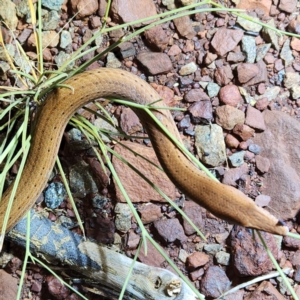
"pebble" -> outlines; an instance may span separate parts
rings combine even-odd
[[[261,147],[259,145],[255,144],[251,144],[250,146],[249,144],[248,150],[255,154],[259,154],[261,151]]]
[[[167,73],[173,69],[173,66],[171,61],[168,55],[164,53],[144,52],[142,52],[138,54],[137,59],[138,61],[147,72],[151,75],[155,75]]]
[[[242,40],[242,49],[243,51],[246,56],[246,62],[249,63],[254,63],[256,58],[256,46],[255,37],[245,35]]]
[[[212,82],[210,82],[208,83],[206,88],[207,88],[208,95],[210,98],[215,97],[218,95],[220,88],[221,87],[217,84]]]
[[[60,46],[62,49],[66,49],[68,46],[72,44],[72,39],[71,35],[69,31],[64,30],[61,32],[60,39]]]
[[[222,265],[227,266],[230,264],[230,254],[223,251],[219,251],[221,252],[217,252],[215,256],[217,263]]]
[[[236,152],[230,156],[228,157],[230,161],[232,166],[234,167],[238,167],[244,164],[244,159],[245,151],[239,151],[237,152]]]
[[[242,102],[242,98],[238,88],[236,85],[228,85],[223,87],[222,87],[219,92],[219,97],[221,102],[225,104],[230,105],[234,107],[236,107]]]
[[[61,7],[64,1],[65,0],[42,0],[42,6],[47,8],[51,10],[56,10],[58,11]]]
[[[45,202],[47,207],[53,209],[57,208],[62,202],[66,196],[67,194],[65,188],[63,184],[59,182],[52,182],[54,183],[50,183],[45,192]]]
[[[225,105],[217,107],[216,112],[216,120],[217,124],[224,128],[224,129],[231,130],[233,129],[235,125],[240,123],[244,123],[245,119],[245,117],[244,113],[240,110],[229,105]]]
[[[115,207],[115,215],[116,213],[115,223],[116,229],[122,232],[127,232],[131,227],[131,223],[132,213],[130,208],[128,204],[126,203],[117,203]]]
[[[212,109],[212,105],[210,101],[199,101],[194,103],[188,107],[188,112],[191,114],[193,122],[196,124],[199,124],[200,122],[207,121],[211,121],[213,118]]]
[[[196,72],[197,68],[197,65],[193,62],[192,62],[185,65],[179,70],[179,74],[182,76],[189,75],[195,72]]]

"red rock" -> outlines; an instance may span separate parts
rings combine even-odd
[[[181,36],[186,38],[188,39],[192,39],[196,34],[195,30],[193,29],[191,20],[189,16],[185,16],[183,17],[177,18],[173,20],[174,26],[175,24],[176,29]]]
[[[244,113],[240,110],[229,105],[225,105],[217,107],[216,112],[216,123],[225,129],[230,130],[232,130],[235,125],[239,123],[244,123],[245,117]]]
[[[245,141],[249,139],[253,136],[254,136],[254,129],[244,124],[239,123],[238,125],[237,123],[233,129],[233,133],[237,135],[243,140]]]
[[[267,53],[264,58],[264,61],[268,64],[272,64],[274,63],[276,59],[272,53]]]
[[[242,102],[242,98],[238,88],[236,85],[228,85],[221,88],[219,94],[219,98],[222,103],[235,107]]]
[[[53,296],[59,299],[64,299],[70,294],[70,290],[58,279],[55,276],[51,275],[49,276],[47,276],[46,281],[48,288],[49,293]]]
[[[161,267],[162,263],[166,260],[164,258],[153,245],[152,243],[148,242],[147,243],[147,256],[145,253],[145,248],[146,247],[142,246],[140,251],[138,255],[138,257],[141,262],[150,266],[157,267]],[[134,253],[135,255],[135,250]]]
[[[136,0],[113,0],[111,6],[111,15],[113,20],[117,23],[121,24],[130,22],[146,18],[157,14],[155,5],[152,0],[144,0],[140,1],[138,6]],[[139,27],[142,25],[146,25],[151,23],[155,21],[155,19],[147,21],[134,25],[134,27]]]
[[[256,64],[248,63],[242,63],[237,66],[237,73],[238,79],[240,83],[246,83],[256,76],[258,75],[259,69],[257,65]]]
[[[177,103],[174,99],[174,91],[168,87],[167,86],[159,85],[155,84],[157,83],[151,83],[151,85],[158,93],[164,101],[167,106],[170,107],[174,107]]]
[[[178,45],[174,44],[175,45],[172,45],[167,54],[170,56],[174,56],[180,54],[182,52],[180,48],[179,49]]]
[[[138,247],[140,240],[141,237],[132,230],[130,230],[128,235],[127,244],[128,249],[136,249]]]
[[[211,42],[211,46],[213,47],[217,55],[223,56],[227,53],[234,49],[241,40],[243,36],[243,31],[241,30],[235,30],[223,28],[217,30]]]
[[[261,131],[264,131],[266,128],[264,120],[262,113],[258,110],[254,108],[250,105],[249,104],[247,108],[246,115],[245,124],[251,127]]]
[[[263,60],[260,60],[260,61],[256,63],[256,67],[257,66],[259,71],[258,71],[257,75],[242,85],[245,86],[250,86],[263,82],[268,82],[268,72],[266,66],[266,65]]]
[[[147,204],[140,206],[139,206],[138,210],[141,215],[141,219],[143,223],[143,224],[147,224],[153,222],[162,217],[161,209],[160,207],[156,205],[151,203],[147,203]]]
[[[230,134],[227,134],[225,138],[225,142],[228,147],[231,148],[238,148],[239,144],[239,142],[237,138]]]
[[[215,77],[216,82],[221,86],[224,86],[230,83],[230,82],[233,78],[234,77],[230,66],[228,65],[221,67],[216,70],[214,75]]]
[[[192,201],[185,201],[183,210],[186,214],[196,226],[199,229],[203,227],[202,215],[202,211],[200,206],[196,203]],[[190,235],[195,233],[195,229],[187,222],[185,218],[183,218],[183,223],[184,231],[186,235]]]
[[[248,167],[246,163],[245,163],[241,166],[236,168],[228,169],[225,171],[224,176],[222,182],[224,184],[230,185],[232,186],[236,186],[236,181],[240,179],[242,176],[248,173]]]
[[[294,13],[292,12],[296,11],[297,7],[297,0],[280,0],[279,3],[278,8],[282,11],[289,13]]]
[[[270,161],[270,170],[264,177],[264,193],[271,196],[272,200],[269,206],[272,213],[282,220],[291,219],[297,214],[300,208],[300,164],[295,162],[299,161],[299,151],[300,145],[299,141],[300,131],[299,122],[294,119],[285,113],[265,110],[263,114],[267,127],[266,131],[256,135],[253,139],[254,143],[261,147],[260,156],[267,157]]]
[[[276,59],[274,62],[274,67],[276,71],[282,71],[280,70],[284,69],[284,65],[282,59]]]
[[[296,18],[292,19],[288,26],[288,30],[291,32],[299,34],[300,32],[300,18],[299,16]]]
[[[261,98],[263,99],[259,99],[255,104],[255,108],[256,108],[261,111],[265,110],[267,107],[269,103],[268,98]]]
[[[298,51],[299,53],[300,49],[300,39],[295,37],[293,37],[291,43],[291,47],[292,49]]]
[[[0,291],[1,299],[17,299],[18,285],[18,280],[10,275],[2,269],[0,271]]]
[[[194,271],[189,273],[190,277],[192,281],[195,281],[201,277],[204,273],[204,269],[203,268],[199,268],[201,269],[198,269]]]
[[[162,220],[159,220],[154,223],[154,226],[158,233],[165,242],[170,243],[174,242],[177,240],[181,242],[183,242],[187,240],[187,238],[184,233],[183,229],[178,219],[166,219]]]
[[[261,300],[266,299],[283,300],[285,299],[272,284],[272,283],[267,281],[263,281],[255,290],[255,291],[251,293],[246,297],[243,299],[248,300]]]
[[[154,201],[165,202],[165,200],[137,174],[129,167],[114,157],[113,162],[114,167],[132,202],[145,202]],[[131,152],[120,145],[116,145],[114,150],[122,156],[126,160],[133,165],[152,182],[161,188],[171,199],[175,199],[175,186],[170,181],[166,175],[140,157],[135,155]],[[153,149],[151,148],[134,143],[128,142],[121,142],[132,150],[151,161],[155,164],[160,165]],[[126,201],[117,187],[116,189],[116,196],[118,201],[124,202]]]
[[[233,254],[232,261],[238,276],[258,276],[269,272],[273,269],[273,265],[266,251],[261,243],[259,238],[256,234],[241,226],[235,226],[232,231],[231,242],[232,252]],[[278,256],[278,248],[274,237],[272,234],[261,232],[264,240],[268,246],[269,249],[273,254],[276,260]],[[255,234],[255,238],[253,238],[253,233]]]
[[[212,112],[212,105],[210,101],[197,101],[188,107],[188,111],[191,115],[194,122],[196,123],[200,123],[203,119],[208,120],[212,120],[213,117]]]
[[[157,48],[161,51],[165,50],[168,44],[169,40],[169,38],[166,33],[163,29],[161,25],[160,25],[153,27],[145,31],[144,34],[146,38],[149,43],[153,48]]]
[[[84,17],[92,15],[92,14],[98,10],[98,1],[96,0],[89,0],[88,6],[85,0],[72,0],[70,1],[71,3],[72,13],[74,14],[78,13],[76,17],[76,19],[80,19]]]
[[[194,253],[189,256],[188,255],[187,262],[187,267],[192,270],[200,267],[203,266],[209,262],[209,256],[206,254],[202,252],[194,252]]]
[[[269,171],[270,167],[270,160],[267,158],[260,155],[256,155],[255,159],[256,161],[256,167],[261,173],[265,173]]]
[[[168,55],[164,53],[144,52],[142,52],[138,54],[137,59],[142,66],[148,73],[152,75],[156,75],[166,73],[174,68],[171,61]]]
[[[266,16],[270,15],[269,14],[272,3],[272,0],[263,0],[265,1],[257,0],[242,0],[238,3],[237,8],[241,9],[254,11],[256,10],[260,10],[265,13],[263,14]]]
[[[208,95],[203,91],[200,89],[191,89],[186,95],[185,93],[184,100],[187,102],[193,102],[205,100],[206,101],[210,101],[210,99]]]

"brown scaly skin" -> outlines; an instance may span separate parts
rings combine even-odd
[[[55,162],[56,157],[65,127],[70,118],[80,107],[97,98],[104,97],[111,97],[124,99],[141,104],[150,104],[161,98],[150,85],[141,79],[123,70],[103,68],[85,72],[70,79],[64,83],[74,88],[74,92],[66,88],[58,88],[47,97],[41,110],[33,133],[32,144],[26,165],[21,178],[10,216],[7,230],[11,229],[33,205],[45,186]],[[196,168],[176,146],[171,142],[146,113],[141,110],[135,110],[148,133],[157,156],[163,168],[170,179],[179,189],[194,201],[219,217],[237,224],[281,235],[287,235],[288,228],[279,222],[280,221],[263,209],[255,205],[253,201],[238,190],[215,181],[209,178]],[[169,111],[165,110],[158,110],[153,112],[164,126],[180,141],[180,137]],[[11,191],[10,187],[2,197],[0,208],[0,225],[1,227]],[[157,102],[156,106],[162,106],[162,102]]]

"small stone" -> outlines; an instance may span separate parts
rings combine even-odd
[[[255,62],[256,54],[256,45],[255,38],[251,36],[247,36],[247,35],[243,37],[242,42],[242,49],[244,53],[246,56],[246,62],[249,63],[253,63]]]
[[[175,24],[176,29],[181,36],[186,38],[188,39],[192,39],[196,34],[192,26],[191,20],[189,16],[182,16],[184,17],[177,18],[173,20],[174,26]]]
[[[42,20],[43,20],[43,29],[44,31],[51,30],[55,30],[58,26],[60,19],[60,17],[56,10],[52,10],[44,16]]]
[[[280,0],[279,3],[279,4],[278,8],[282,11],[289,13],[294,13],[292,12],[296,11],[297,5],[297,0]]]
[[[243,31],[241,30],[235,30],[223,28],[217,30],[211,42],[211,46],[213,47],[217,55],[223,56],[230,51],[231,51],[235,48],[242,38],[243,36]]]
[[[256,163],[256,167],[261,173],[265,173],[268,172],[270,167],[270,163],[269,159],[260,155],[257,155],[255,159]],[[249,148],[251,146],[250,144]],[[255,145],[254,143],[253,145]]]
[[[55,62],[57,65],[57,67],[61,67],[67,60],[68,62],[71,57],[71,55],[61,50],[55,58]],[[71,62],[69,62],[69,63],[65,69],[65,71],[68,70],[72,70],[72,69],[75,65],[75,61]]]
[[[254,134],[254,129],[244,124],[239,123],[238,125],[237,123],[233,129],[233,133],[237,135],[243,140],[245,141],[251,138]]]
[[[81,19],[87,16],[89,16],[96,12],[98,9],[98,1],[96,0],[89,0],[88,5],[87,4],[85,0],[71,0],[70,2],[73,14],[77,14],[76,19]]]
[[[221,252],[216,253],[215,257],[218,264],[219,264],[223,265],[228,266],[230,262],[230,254],[223,251],[219,251]]]
[[[291,50],[290,45],[290,39],[287,39],[284,43],[281,50],[280,55],[280,56],[285,62],[285,67],[291,65],[294,60],[294,57]]]
[[[47,8],[51,10],[56,10],[56,11],[60,10],[62,5],[63,5],[64,0],[42,0],[42,6]]]
[[[193,270],[202,266],[203,266],[209,262],[209,256],[206,254],[202,252],[194,252],[194,253],[189,256],[188,255],[187,262],[187,267],[192,270]]]
[[[117,58],[113,52],[109,52],[107,55],[107,60],[106,67],[111,68],[120,68],[122,64],[121,63],[118,58]]]
[[[116,216],[115,219],[115,223],[116,229],[121,231],[122,232],[127,232],[131,227],[131,223],[132,213],[130,208],[128,204],[126,203],[117,203],[115,207],[115,212]]]
[[[225,138],[225,142],[228,147],[231,148],[238,148],[239,144],[239,140],[232,135],[231,134],[227,134]]]
[[[16,15],[16,6],[13,1],[7,0],[0,0],[0,7],[2,8],[0,11],[0,18],[2,22],[3,20],[10,30],[14,31],[16,28],[18,23],[18,19]]]
[[[229,286],[230,288],[231,283],[224,270],[221,268],[217,266],[210,266],[206,271],[206,272],[202,279],[201,284],[201,293],[202,293],[209,298],[213,298],[215,299],[220,297],[223,292],[224,291],[228,290]]]
[[[257,75],[259,71],[259,69],[257,66],[257,65],[249,63],[242,63],[237,66],[237,73],[238,79],[240,83],[245,83],[249,81]]]
[[[257,196],[255,199],[255,203],[260,207],[267,207],[269,204],[271,200],[271,197],[270,196],[261,194],[262,195]]]
[[[201,208],[199,205],[192,201],[185,201],[183,210],[190,219],[195,225],[198,228],[202,228],[203,225]],[[185,234],[188,235],[194,234],[196,232],[194,228],[189,224],[185,218],[183,218],[183,225]]]
[[[144,33],[145,36],[147,40],[151,46],[160,50],[161,51],[165,50],[166,49],[169,42],[169,38],[165,31],[160,24],[157,26],[156,26],[146,30]]]
[[[143,223],[143,224],[147,224],[153,222],[162,217],[162,215],[160,207],[156,205],[151,203],[147,203],[147,204],[140,206],[138,210],[141,215],[141,219]]]
[[[246,115],[245,124],[251,127],[261,131],[264,131],[266,128],[263,116],[260,111],[254,108],[250,105],[249,104],[247,108]]]
[[[195,127],[195,146],[197,150],[197,154],[199,155],[201,161],[208,165],[216,167],[220,165],[224,162],[226,158],[225,151],[225,145],[223,135],[223,131],[221,127],[215,124],[207,125],[201,126],[199,125]]]
[[[228,157],[230,161],[232,166],[234,167],[238,167],[244,164],[244,159],[245,151],[238,151],[240,152],[235,152],[235,153]]]
[[[210,101],[198,101],[189,106],[188,110],[192,117],[193,122],[197,124],[204,120],[210,121],[213,117],[212,112],[212,105]]]
[[[216,112],[216,120],[217,124],[224,128],[228,130],[232,130],[236,124],[240,123],[244,123],[245,119],[245,117],[244,113],[240,110],[229,105],[225,105],[217,107]]]
[[[182,52],[178,45],[174,44],[175,45],[172,45],[167,54],[170,56],[175,56],[181,53]]]
[[[289,89],[295,86],[298,86],[300,82],[300,74],[298,73],[287,72],[285,75],[284,83],[284,87],[288,88]]]
[[[219,94],[220,101],[224,103],[225,104],[235,107],[242,102],[242,98],[238,88],[236,85],[228,85],[221,88]]]
[[[199,268],[201,269],[198,269],[194,271],[189,273],[190,277],[192,281],[195,281],[201,277],[204,273],[204,269],[203,268]]]
[[[266,98],[262,98],[258,100],[255,104],[255,108],[261,111],[265,110],[267,107],[269,103],[268,98],[264,97]]]
[[[209,254],[209,255],[213,255],[213,257],[217,253],[222,250],[223,246],[219,244],[205,244],[203,248],[205,252]]]
[[[71,35],[69,31],[64,30],[61,32],[60,41],[60,46],[63,50],[64,49],[70,45],[71,45],[72,41],[72,39]]]
[[[295,37],[293,37],[291,43],[291,48],[294,50],[299,52],[300,50],[300,39]]]
[[[236,182],[244,175],[248,173],[248,167],[246,163],[236,168],[232,168],[225,171],[224,176],[222,182],[224,184],[230,185],[232,186],[236,186]]]
[[[138,54],[137,59],[142,66],[148,73],[152,75],[156,75],[166,73],[173,69],[173,66],[171,61],[168,55],[164,53],[144,52],[142,52]]]
[[[191,62],[185,65],[179,70],[179,74],[182,76],[189,75],[197,71],[197,65],[193,62]]]
[[[217,68],[214,75],[215,77],[216,83],[221,86],[224,86],[230,83],[231,80],[233,79],[234,75],[233,75],[231,67],[228,65],[225,66]]]
[[[186,95],[185,93],[184,99],[186,102],[190,102],[203,101],[210,101],[210,99],[206,93],[200,89],[191,89]]]
[[[64,285],[63,282],[54,276],[52,275],[46,277],[46,283],[48,287],[48,291],[52,297],[53,296],[55,298],[63,299],[67,298],[70,293],[70,292],[69,288]]]
[[[120,52],[123,59],[133,56],[135,56],[136,52],[134,45],[130,42],[124,42],[119,45]]]
[[[210,98],[215,97],[218,95],[220,88],[221,87],[217,84],[212,82],[209,82],[207,85],[207,91]]]
[[[261,151],[261,147],[259,145],[255,144],[251,144],[248,146],[248,150],[255,154],[259,154]]]
[[[174,242],[178,239],[181,243],[187,240],[187,238],[185,235],[182,227],[178,220],[179,219],[165,219],[163,220],[155,221],[154,226],[158,233],[165,242],[170,243]]]
[[[46,206],[52,209],[54,209],[58,207],[62,202],[66,196],[67,194],[65,188],[63,184],[59,182],[52,182],[47,188],[45,192],[45,200]]]
[[[181,261],[184,263],[186,263],[187,258],[189,254],[188,253],[188,252],[183,249],[180,249],[178,257],[180,260]]]

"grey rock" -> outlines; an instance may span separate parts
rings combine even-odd
[[[22,18],[26,16],[30,15],[30,11],[29,7],[28,2],[27,0],[23,0],[19,2],[16,6],[16,12],[19,17]]]
[[[92,198],[92,205],[94,208],[103,209],[104,206],[108,203],[108,199],[105,197],[98,194],[96,195]]]
[[[65,188],[63,184],[59,182],[52,182],[47,188],[45,192],[45,200],[46,206],[52,209],[54,209],[58,207],[62,202],[67,194]]]
[[[67,48],[72,43],[72,39],[71,35],[69,31],[64,30],[61,32],[60,39],[60,47],[63,49]]]
[[[255,62],[256,54],[256,46],[255,37],[245,35],[242,39],[242,49],[244,52],[246,56],[246,62],[250,63],[254,63]]]
[[[278,36],[274,30],[266,27],[263,27],[262,32],[263,38],[268,42],[272,43],[272,44],[278,52],[279,51]],[[276,26],[273,18],[272,18],[265,24],[267,24],[275,28],[276,28]]]
[[[209,97],[216,97],[218,95],[220,88],[221,87],[217,84],[212,82],[209,82],[206,87],[207,89],[207,90]]]
[[[229,159],[230,161],[232,166],[234,167],[238,167],[244,164],[244,159],[245,151],[240,151],[236,152],[230,156],[229,155]]]
[[[98,189],[89,168],[89,165],[83,161],[81,161],[81,162],[74,165],[70,168],[69,176],[71,193],[72,192],[74,197],[84,198],[87,194],[92,193],[97,193]]]
[[[262,25],[258,24],[244,18],[240,17],[237,18],[237,23],[244,29],[248,31],[256,32],[260,32],[261,28],[262,30]],[[259,21],[259,19],[254,17],[253,18],[254,21]]]
[[[299,73],[287,72],[285,76],[284,83],[284,87],[285,87],[289,89],[295,87],[293,86],[298,86],[300,82],[300,75]]]
[[[179,70],[179,74],[182,76],[189,75],[195,72],[196,72],[197,69],[197,65],[193,62],[191,62],[185,65]]]
[[[257,62],[264,58],[271,46],[271,43],[266,44],[258,45],[256,51],[256,62]]]
[[[128,204],[124,203],[117,203],[115,207],[115,211],[116,215],[115,223],[116,229],[123,232],[127,232],[131,227],[131,222],[132,214],[131,209],[130,209]]]
[[[292,51],[290,47],[290,39],[287,39],[283,45],[280,53],[280,57],[284,60],[285,64],[285,68],[286,67],[290,65],[291,65],[294,60],[294,55],[293,57]]]
[[[55,58],[55,63],[56,63],[58,68],[60,67],[67,61],[71,58],[71,55],[66,53],[67,52],[62,51],[61,50]],[[64,71],[71,70],[73,69],[75,65],[75,61],[71,61],[67,66]]]
[[[261,152],[261,147],[259,145],[255,144],[250,144],[248,148],[249,151],[257,155],[258,154]]]
[[[222,251],[218,252],[217,252],[215,256],[217,263],[221,264],[222,265],[228,266],[230,262],[230,254],[226,252]]]
[[[10,65],[6,62],[2,61],[0,61],[0,76],[1,80],[7,80],[7,77],[6,72],[11,69]]]
[[[109,52],[107,56],[107,62],[106,67],[111,68],[120,68],[122,64],[121,63],[115,55],[114,53],[110,52]]]
[[[57,28],[60,21],[60,17],[57,11],[53,10],[46,14],[43,19],[43,30],[55,30]]]
[[[65,0],[42,0],[42,6],[49,8],[50,10],[54,10],[58,11],[61,7],[64,1]]]
[[[226,159],[225,149],[225,145],[222,128],[219,125],[214,124],[210,125],[201,126],[199,125],[195,127],[195,144],[200,160],[204,163],[215,167],[221,165]]]
[[[8,27],[13,31],[16,29],[18,21],[16,14],[16,7],[14,3],[10,0],[0,0],[0,20],[5,22]]]

